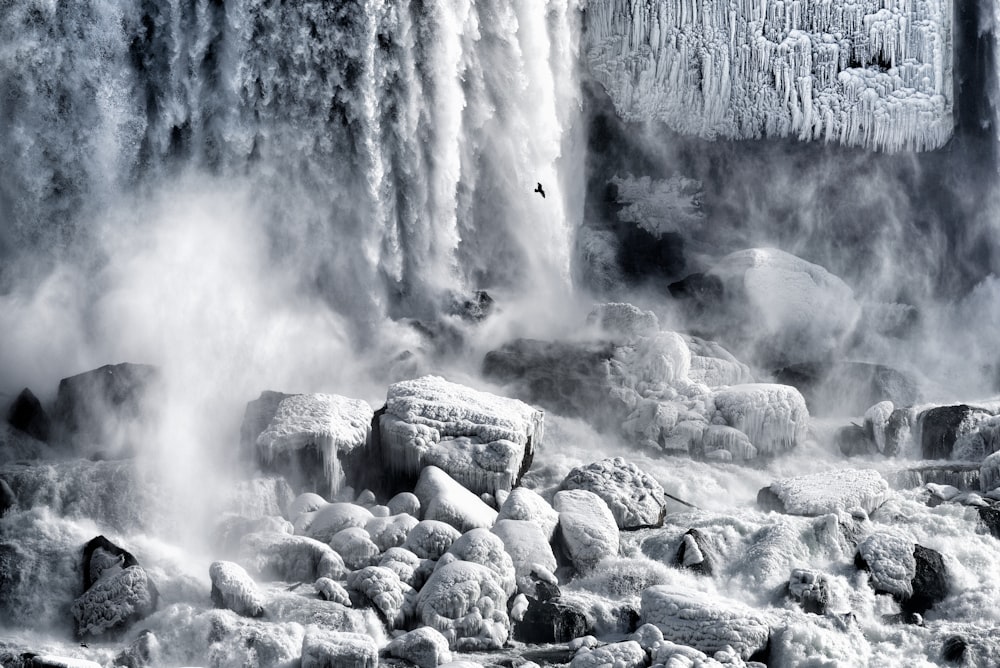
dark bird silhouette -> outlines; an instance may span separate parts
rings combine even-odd
[[[546,196],[541,183],[538,183],[536,188],[533,192],[539,193],[544,199]]]

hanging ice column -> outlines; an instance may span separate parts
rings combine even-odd
[[[627,120],[659,119],[678,132],[712,138],[719,136],[737,139],[793,136],[803,140],[820,140],[889,151],[934,149],[943,145],[952,134],[952,0],[644,0],[593,0],[587,7],[585,46],[591,72],[607,89],[620,115]]]

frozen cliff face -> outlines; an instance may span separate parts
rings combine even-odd
[[[877,0],[816,0],[716,2],[627,2],[623,0],[599,0],[588,4],[586,22],[586,47],[591,73],[606,87],[620,115],[628,121],[659,120],[678,132],[709,138],[795,137],[892,151],[934,149],[944,144],[952,133],[952,3],[948,0],[885,1]]]

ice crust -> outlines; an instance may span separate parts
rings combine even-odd
[[[241,566],[232,562],[224,561],[216,561],[211,564],[209,572],[212,583],[213,599],[218,607],[224,607],[244,616],[255,617],[261,615],[264,610],[264,598],[260,593],[255,582]]]
[[[524,487],[518,487],[511,491],[499,510],[497,520],[507,519],[528,521],[534,523],[550,541],[553,536],[559,521],[559,515],[546,500],[537,493]]]
[[[372,638],[365,634],[331,631],[311,625],[307,628],[302,645],[301,668],[375,668],[378,664],[378,646]]]
[[[587,573],[593,570],[600,561],[610,556],[617,556],[619,551],[619,530],[614,517],[604,500],[595,494],[585,490],[565,490],[557,493],[554,498],[554,507],[559,513],[559,525],[564,546],[575,568],[581,573]]]
[[[711,139],[718,137],[745,139],[786,136],[890,151],[935,149],[947,142],[953,130],[952,49],[952,2],[944,0],[905,2],[804,0],[790,3],[747,0],[734,4],[714,2],[630,2],[626,0],[601,0],[588,4],[585,46],[591,73],[605,86],[620,116],[629,121],[661,120],[674,130]]]
[[[274,578],[287,581],[305,581],[312,582],[323,576],[335,580],[340,579],[346,572],[344,561],[329,545],[305,536],[292,536],[282,533],[259,532],[245,536],[240,543],[240,562],[251,574],[265,578]]]
[[[543,440],[543,413],[520,401],[479,391],[434,376],[423,377],[393,384],[388,388],[385,412],[379,419],[384,463],[399,474],[416,476],[424,466],[435,464],[476,494],[512,489],[519,479],[525,459]]]
[[[156,591],[143,568],[139,566],[131,566],[122,570],[112,569],[111,574],[106,574],[73,603],[71,610],[77,624],[79,636],[100,636],[107,632],[122,628],[128,623],[146,616],[152,612],[156,604]]]
[[[462,533],[474,528],[490,528],[497,519],[497,511],[487,505],[482,500],[437,466],[430,465],[423,468],[414,491],[420,501],[424,519],[443,521],[455,527]]]
[[[890,497],[889,485],[877,471],[868,469],[845,469],[800,476],[779,480],[772,483],[769,488],[782,502],[787,513],[795,515],[818,516],[841,511],[860,509],[870,515]]]
[[[413,613],[407,609],[413,596],[412,588],[400,580],[395,572],[387,568],[376,566],[369,566],[348,574],[346,582],[348,591],[357,592],[370,602],[384,617],[390,628],[401,626]]]
[[[633,463],[628,462],[617,456],[572,469],[563,482],[562,489],[583,489],[594,493],[605,501],[620,529],[631,529],[660,526],[665,512],[665,499],[663,487]]]
[[[422,624],[435,628],[446,637],[452,650],[481,650],[498,649],[507,641],[510,631],[510,623],[507,613],[507,596],[494,571],[479,564],[457,560],[437,568],[420,591],[417,601],[417,613]]]
[[[809,415],[804,399],[796,388],[785,385],[759,383],[733,386],[716,391],[713,396],[717,417],[727,425],[743,432],[760,455],[777,455],[789,450],[805,440],[808,427]]]
[[[602,668],[609,665],[618,668],[643,668],[646,664],[647,656],[645,650],[635,641],[629,641],[609,644],[595,648],[583,647],[575,654],[570,664],[570,668]]]
[[[500,519],[491,529],[503,542],[504,547],[513,564],[518,590],[527,595],[535,596],[535,578],[531,574],[541,568],[553,573],[558,566],[547,536],[536,524],[526,520]]]
[[[909,598],[913,593],[912,581],[916,573],[916,561],[914,555],[914,542],[898,533],[875,532],[858,545],[858,552],[868,565],[872,584],[876,591],[887,592],[901,599]]]
[[[386,646],[385,650],[390,656],[408,661],[421,668],[435,668],[443,663],[450,662],[452,658],[447,639],[438,631],[430,627],[423,627],[409,632],[394,639]]]

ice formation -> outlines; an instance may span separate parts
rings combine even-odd
[[[666,511],[666,501],[663,488],[658,482],[634,464],[618,457],[603,460],[572,469],[561,485],[562,489],[582,489],[592,492],[604,500],[614,516],[620,529],[634,529],[660,526]]]
[[[645,668],[647,661],[646,651],[635,641],[625,641],[594,648],[581,648],[574,656],[570,664],[570,668],[600,668],[610,665],[616,668]]]
[[[430,465],[423,468],[414,491],[420,501],[424,519],[443,521],[454,526],[462,533],[474,528],[490,528],[497,519],[497,511],[487,505],[482,500],[437,466]]]
[[[308,536],[327,543],[336,533],[350,527],[364,528],[374,517],[369,509],[352,503],[342,502],[337,502],[325,505],[313,512],[305,529]]]
[[[947,0],[921,0],[910,2],[802,0],[774,3],[753,0],[737,4],[682,2],[629,2],[625,0],[602,0],[588,4],[586,46],[591,73],[605,86],[622,118],[633,121],[658,120],[679,132],[710,138],[794,137],[890,151],[936,149],[949,139],[953,130],[952,51],[952,3]]]
[[[509,637],[510,623],[507,614],[507,596],[497,579],[495,572],[482,565],[464,561],[454,561],[436,569],[420,591],[417,601],[417,613],[422,623],[438,630],[447,638],[451,649],[480,650],[497,649],[504,645]]]
[[[333,602],[348,607],[352,605],[349,594],[345,588],[338,582],[326,577],[321,577],[316,580],[314,587],[319,595],[323,600]]]
[[[218,607],[229,609],[241,615],[252,617],[260,616],[264,610],[263,599],[255,583],[242,567],[235,563],[223,561],[218,561],[211,564],[209,572],[212,583],[212,595],[213,603]]]
[[[536,578],[533,574],[543,569],[549,572],[554,572],[558,566],[548,538],[538,526],[530,521],[511,519],[500,519],[491,529],[503,542],[504,547],[513,563],[518,590],[525,594],[534,596]]]
[[[587,573],[594,569],[603,558],[618,555],[620,541],[617,524],[613,515],[604,500],[595,494],[585,490],[564,490],[555,494],[553,506],[559,513],[559,529],[563,544],[575,568],[582,573]]]
[[[498,511],[497,521],[506,519],[531,521],[540,529],[547,540],[551,540],[559,521],[559,515],[546,500],[536,492],[525,487],[520,487],[513,489]]]
[[[400,627],[413,612],[407,608],[412,605],[413,589],[400,580],[395,572],[387,568],[376,566],[368,566],[352,572],[347,576],[346,585],[349,592],[355,592],[373,605],[382,615],[390,629]]]
[[[536,447],[540,446],[543,435],[543,413],[522,402],[482,392],[450,382],[436,376],[425,376],[418,379],[396,383],[388,388],[385,412],[380,418],[381,445],[384,451],[382,461],[399,474],[416,476],[424,466],[437,465],[467,488],[476,493],[510,490],[517,484]]]
[[[437,668],[440,664],[450,662],[452,658],[447,639],[438,631],[430,627],[423,627],[409,632],[394,639],[386,646],[385,650],[390,656],[408,661],[420,668]]]
[[[157,594],[143,567],[131,566],[122,570],[114,570],[107,573],[73,603],[72,613],[77,623],[78,635],[83,636],[101,636],[110,631],[121,629],[130,623],[149,615],[156,608]]]
[[[914,545],[913,541],[897,533],[883,532],[876,532],[867,537],[858,547],[858,555],[864,560],[871,575],[871,583],[876,591],[888,593],[900,598],[908,598],[913,594],[912,581],[916,573],[916,561],[914,557]]]
[[[366,402],[337,395],[323,394],[302,394],[287,397],[279,403],[275,415],[266,429],[257,438],[256,443],[261,460],[268,464],[281,454],[289,455],[308,447],[315,447],[321,455],[327,487],[323,491],[333,496],[342,486],[342,474],[338,457],[366,444],[371,430],[373,411]]]
[[[306,630],[302,643],[301,668],[376,668],[378,664],[378,647],[374,639],[365,634],[325,630],[315,625],[310,625]]]
[[[313,582],[322,576],[337,580],[346,573],[344,561],[329,545],[305,536],[292,536],[282,533],[262,533],[247,534],[240,542],[240,564],[255,576],[290,581],[302,581]]]
[[[791,449],[805,440],[808,425],[809,415],[804,399],[797,389],[791,386],[763,383],[734,386],[717,390],[713,396],[716,414],[723,424],[736,428],[746,434],[759,455],[776,455]]]
[[[870,515],[889,498],[890,492],[888,483],[877,471],[868,469],[845,469],[799,476],[775,481],[767,488],[780,502],[784,512],[795,515],[818,516],[836,512],[860,509]]]
[[[403,547],[421,558],[438,559],[449,549],[453,542],[459,538],[461,534],[456,528],[449,524],[438,520],[422,520],[411,530]]]
[[[381,551],[371,538],[365,529],[357,527],[348,527],[338,532],[330,539],[329,544],[343,559],[348,569],[355,570],[368,566],[379,555]]]
[[[516,588],[515,579],[515,569],[511,555],[507,552],[505,543],[500,536],[486,529],[471,529],[457,539],[450,547],[447,554],[459,560],[483,565],[495,573],[497,582],[504,590],[505,594],[509,597],[513,595]]]
[[[411,514],[401,513],[384,517],[375,517],[365,525],[365,530],[378,548],[381,553],[393,547],[398,547],[404,544],[409,533],[417,524],[419,520]]]
[[[595,305],[587,318],[588,324],[596,325],[602,333],[607,335],[614,339],[628,341],[633,340],[638,337],[655,335],[660,329],[658,318],[652,311],[645,311],[631,304],[614,302]]]
[[[731,647],[737,651],[744,660],[765,647],[770,635],[770,620],[763,614],[737,602],[713,596],[691,589],[666,585],[647,588],[642,594],[641,620],[658,626],[666,638],[709,654]]]

